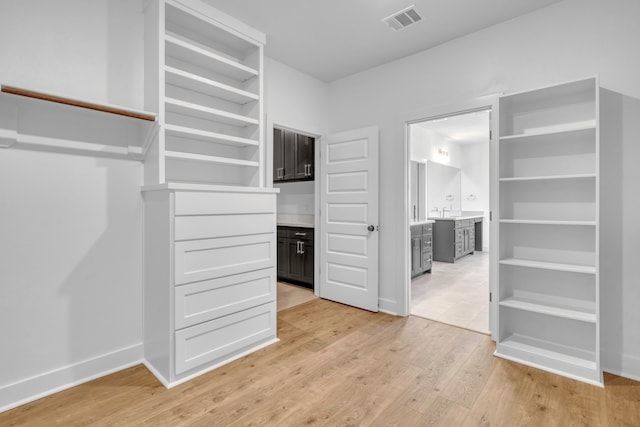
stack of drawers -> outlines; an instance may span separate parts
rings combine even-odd
[[[165,385],[171,385],[234,359],[276,339],[276,273],[275,194],[260,194],[155,191],[145,194],[145,358],[148,366]]]

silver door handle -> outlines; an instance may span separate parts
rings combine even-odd
[[[283,178],[284,174],[284,172],[283,168],[277,168],[277,178]]]
[[[306,236],[306,233],[300,232],[296,232],[295,235],[298,236]]]
[[[297,244],[297,253],[300,254],[304,254],[304,242],[302,241],[298,241]]]

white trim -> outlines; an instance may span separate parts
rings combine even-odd
[[[256,346],[254,346],[220,362],[214,364],[204,369],[197,368],[197,372],[186,376],[174,381],[167,382],[165,378],[145,360],[143,363],[160,382],[168,389],[184,383],[218,368],[236,360],[246,356],[263,348],[267,347],[280,341],[279,338],[274,338]]]
[[[406,317],[409,313],[403,315],[398,313],[398,301],[392,300],[385,298],[379,298],[378,303],[378,310],[383,313],[390,314],[396,316],[401,316]]]
[[[410,249],[409,208],[410,192],[409,183],[410,145],[408,127],[413,123],[487,109],[492,112],[491,123],[492,137],[490,141],[490,174],[497,173],[497,167],[491,164],[496,161],[494,157],[495,145],[497,140],[498,94],[490,94],[473,99],[445,105],[434,106],[411,112],[402,113],[398,118],[404,128],[404,151],[403,174],[404,186],[402,210],[403,214],[402,221],[402,248],[404,269],[401,270],[402,277],[400,282],[402,286],[398,290],[399,297],[397,302],[399,315],[406,316],[410,314],[411,287],[410,268],[411,258]],[[493,248],[497,246],[492,244],[490,248],[490,279],[489,290],[497,296],[497,265],[495,261],[497,254]],[[497,311],[496,298],[490,305],[490,325],[492,339],[496,339],[497,335],[495,317]],[[490,211],[497,211],[497,188],[490,187]],[[495,232],[496,227],[490,223],[490,240],[494,242]],[[490,181],[492,185],[497,180],[492,174]]]
[[[140,343],[119,350],[56,369],[0,387],[0,413],[50,395],[76,386],[101,377],[123,370],[142,363],[143,347]]]
[[[637,381],[640,381],[640,358],[626,354],[622,354],[621,361],[615,363],[611,363],[607,359],[609,355],[603,354],[601,357],[602,370],[615,375]]]

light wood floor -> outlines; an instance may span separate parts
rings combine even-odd
[[[0,414],[0,425],[130,426],[135,425],[166,426],[220,426],[235,425],[258,426],[346,425],[399,426],[636,426],[640,425],[640,383],[610,375],[606,375],[606,388],[602,389],[493,357],[494,346],[488,336],[416,317],[401,318],[380,313],[376,314],[319,299],[315,299],[280,312],[278,316],[280,342],[170,390],[164,389],[143,366],[137,366]]]
[[[489,251],[482,251],[460,258],[456,263],[433,262],[432,272],[421,275],[412,280],[411,288],[411,314],[451,325],[457,326],[484,333],[489,333]]]

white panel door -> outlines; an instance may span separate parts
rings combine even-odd
[[[321,137],[320,172],[320,280],[319,293],[320,297],[372,311],[378,311],[378,244],[379,240],[378,223],[378,127],[371,127]]]

